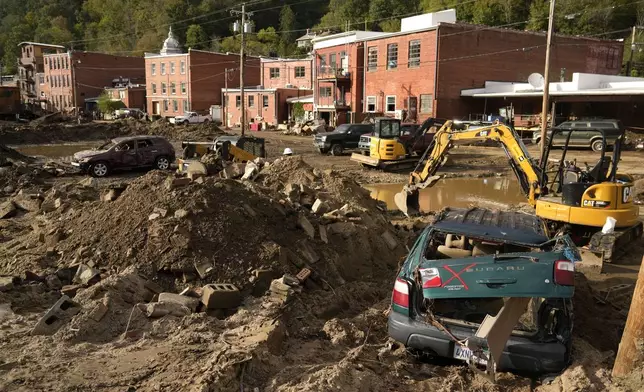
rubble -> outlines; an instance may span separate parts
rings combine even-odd
[[[158,302],[167,302],[176,304],[187,307],[191,312],[195,312],[199,302],[198,298],[194,298],[184,295],[177,294],[164,292],[159,294],[158,298]]]
[[[80,311],[80,307],[67,296],[63,295],[45,314],[38,322],[31,331],[30,335],[51,335],[53,334],[66,323],[70,321],[72,317]]]
[[[241,303],[241,294],[237,288],[231,284],[223,284],[212,284],[204,286],[202,289],[201,303],[205,306],[206,309],[229,309],[238,307]]]

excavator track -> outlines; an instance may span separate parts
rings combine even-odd
[[[617,230],[612,233],[606,234],[602,233],[601,231],[596,233],[592,236],[588,245],[589,250],[602,258],[602,262],[607,263],[611,263],[616,260],[626,252],[631,243],[642,238],[643,230],[643,222],[638,222],[637,224],[623,230]]]

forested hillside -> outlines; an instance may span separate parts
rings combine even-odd
[[[170,25],[185,47],[236,52],[239,46],[238,38],[231,37],[231,24],[236,18],[229,11],[242,3],[238,0],[0,0],[0,53],[5,73],[14,71],[18,52],[16,45],[22,41],[34,41],[65,45],[71,48],[141,56],[144,51],[158,51]],[[394,31],[399,28],[401,17],[456,7],[458,19],[462,21],[521,29],[546,30],[549,1],[541,0],[247,0],[247,10],[255,12],[251,18],[255,25],[255,34],[249,37],[249,52],[253,54],[274,55],[299,55],[293,41],[308,28],[324,30],[366,29]],[[630,49],[630,28],[634,25],[644,25],[644,0],[558,0],[556,11],[556,30],[561,33],[590,35],[605,38],[626,38],[627,54]],[[641,37],[635,41],[644,42],[644,30]],[[644,57],[638,50],[636,58]]]

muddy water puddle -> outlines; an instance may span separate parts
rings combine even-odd
[[[25,155],[34,156],[34,157],[38,156],[50,158],[61,158],[72,157],[74,153],[84,150],[90,150],[99,146],[103,143],[100,141],[92,143],[62,144],[38,145],[30,145],[12,146],[15,150]]]
[[[527,201],[517,181],[506,178],[459,178],[455,179],[442,179],[432,187],[420,191],[419,198],[420,207],[422,212],[436,211],[446,207],[463,207],[478,206],[486,208],[492,208],[505,209],[512,205]],[[394,195],[402,190],[403,184],[371,184],[363,186],[371,192],[371,197],[385,202],[389,210],[397,210],[394,200]]]

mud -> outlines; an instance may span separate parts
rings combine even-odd
[[[610,372],[632,294],[632,288],[610,292],[617,284],[633,284],[644,247],[639,243],[619,264],[600,271],[583,267],[577,276],[573,362],[563,373],[542,381],[501,372],[495,385],[457,361],[415,356],[387,337],[387,314],[392,285],[401,261],[419,230],[433,220],[431,214],[410,221],[387,211],[387,204],[373,199],[362,183],[404,182],[406,174],[367,171],[348,163],[348,157],[325,157],[306,152],[311,139],[281,136],[268,140],[269,155],[275,156],[293,141],[299,156],[270,162],[253,181],[225,180],[211,176],[187,185],[167,186],[172,174],[154,171],[96,181],[82,177],[33,174],[33,162],[11,150],[12,170],[29,168],[11,193],[0,193],[0,203],[17,202],[30,209],[0,221],[0,275],[13,275],[13,288],[0,294],[0,390],[103,391],[322,391],[333,390],[356,391],[634,391],[642,389],[641,372],[621,379],[611,379]],[[145,317],[139,305],[155,301],[155,289],[198,297],[203,284],[216,282],[235,283],[243,298],[240,308],[223,311],[200,311],[184,316]],[[462,190],[465,183],[511,190],[514,185],[506,178],[497,178],[505,159],[492,148],[458,149],[446,171],[452,175],[492,177],[446,180],[447,188]],[[60,297],[63,284],[69,286],[79,264],[96,269],[101,279],[81,285],[70,295],[82,310],[51,336],[31,336],[29,332],[48,308]],[[314,271],[308,279],[285,294],[276,294],[268,288],[273,278],[297,274],[304,266]],[[332,214],[315,214],[310,207],[316,199],[324,200]],[[113,201],[100,200],[113,187],[128,185]],[[474,203],[481,201],[450,191],[443,198]],[[391,249],[381,237],[389,231],[397,245]],[[493,162],[483,170],[473,168],[483,161]],[[305,221],[313,227],[313,233],[307,232]],[[202,277],[203,265],[211,267]],[[501,196],[488,196],[497,203]]]
[[[59,158],[67,158],[71,159],[74,153],[84,150],[90,150],[94,148],[99,147],[102,143],[98,141],[94,143],[84,143],[62,144],[31,145],[25,145],[13,146],[16,151],[29,156],[43,158],[50,158],[54,159]]]

